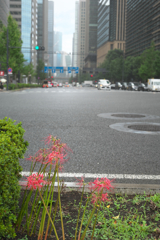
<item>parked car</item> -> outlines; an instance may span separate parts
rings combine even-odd
[[[122,88],[122,84],[120,82],[116,82],[115,85],[115,89],[119,89],[118,90]]]
[[[83,84],[82,87],[92,87],[92,85],[87,83],[85,84]]]
[[[138,91],[148,91],[148,87],[147,84],[141,83],[138,85]]]
[[[111,89],[115,89],[115,84],[112,84],[110,85]]]
[[[134,91],[135,90],[135,86],[133,82],[129,82],[128,85],[127,91],[128,90]]]
[[[110,90],[111,88],[111,84],[109,80],[105,79],[99,79],[98,84],[97,90],[98,89],[99,90],[106,89]]]
[[[137,91],[138,89],[139,83],[138,82],[134,82],[135,89],[133,90]]]
[[[126,82],[123,82],[122,85],[122,90],[127,90],[128,86]]]

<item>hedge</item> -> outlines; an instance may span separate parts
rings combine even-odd
[[[16,234],[13,226],[16,221],[16,217],[18,212],[18,207],[20,195],[20,191],[19,180],[21,177],[20,172],[23,170],[19,163],[19,158],[23,158],[28,145],[28,141],[24,141],[23,137],[25,130],[21,127],[21,122],[15,125],[15,121],[5,118],[0,120],[0,239],[5,237],[8,238],[14,238]]]
[[[16,84],[9,84],[8,86],[8,90],[11,90],[25,88],[35,88],[42,87],[42,84],[38,85],[39,84],[28,84],[22,83],[18,83]],[[8,85],[4,84],[4,87],[7,88],[7,86]]]

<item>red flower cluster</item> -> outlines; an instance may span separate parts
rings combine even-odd
[[[72,152],[72,150],[68,148],[69,147],[65,144],[61,143],[60,139],[57,139],[57,138],[50,135],[48,137],[44,139],[45,143],[45,144],[49,145],[49,148],[40,149],[34,156],[30,156],[27,160],[29,160],[35,162],[39,162],[42,164],[50,164],[54,167],[55,167],[57,163],[60,171],[63,167],[62,165],[67,161],[69,160],[68,154],[70,153],[68,152]]]
[[[31,176],[27,177],[28,183],[27,182],[27,187],[31,187],[33,189],[41,188],[48,183],[43,179],[43,177],[44,179],[43,174],[38,174],[38,173],[36,174],[32,174]]]
[[[109,190],[113,188],[113,185],[112,187],[111,182],[114,180],[110,180],[106,178],[101,178],[99,181],[98,177],[96,180],[93,181],[95,182],[91,182],[89,183],[90,189],[91,190],[93,191],[96,190],[99,192],[102,190]]]
[[[99,180],[98,178],[92,182],[89,183],[89,187],[92,192],[93,190],[92,197],[92,203],[98,203],[98,201],[104,201],[102,202],[109,200],[107,199],[108,193],[103,193],[103,191],[108,190],[109,190],[113,189],[113,185],[112,187],[111,182],[114,180],[110,180],[106,178],[102,178]]]

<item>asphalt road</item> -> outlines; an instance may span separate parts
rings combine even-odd
[[[105,113],[131,113],[152,115],[160,117],[160,93],[123,91],[119,90],[103,91],[99,91],[95,88],[77,88],[73,87],[71,88],[30,89],[19,91],[0,92],[0,118],[9,117],[18,122],[22,121],[22,126],[26,131],[24,137],[29,143],[29,147],[24,157],[32,155],[37,151],[44,146],[42,139],[50,134],[59,138],[69,146],[73,151],[71,158],[66,164],[64,168],[64,173],[79,173],[102,174],[116,174],[141,175],[142,179],[120,179],[117,178],[116,182],[135,183],[160,183],[160,180],[153,180],[155,175],[160,175],[160,135],[138,134],[135,133],[121,132],[111,128],[110,125],[115,123],[134,122],[139,122],[160,123],[160,118],[146,119],[140,118],[138,121],[125,119],[112,119],[99,117],[98,114]],[[29,171],[30,167],[30,162],[23,159],[20,162],[25,172]],[[154,177],[151,179],[142,180],[144,175],[149,175]],[[69,177],[64,179],[70,181],[74,179]]]

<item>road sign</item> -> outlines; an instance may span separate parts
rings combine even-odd
[[[57,69],[58,71],[59,69],[60,73],[63,73],[64,71],[64,67],[49,67],[45,66],[44,69],[44,73],[48,73],[48,70],[52,70],[52,73],[55,73]]]
[[[76,74],[80,73],[79,72],[79,67],[75,67],[74,69]]]
[[[56,70],[59,70],[61,74],[62,73],[64,72],[64,68],[62,67],[56,67]]]
[[[68,67],[68,73],[71,73],[72,69],[72,67]]]
[[[44,73],[48,73],[48,67],[46,65],[44,68]]]
[[[4,71],[0,71],[0,76],[4,76]]]
[[[52,73],[56,73],[56,67],[52,67]]]
[[[8,68],[8,73],[12,74],[10,73],[12,73],[12,68]]]

